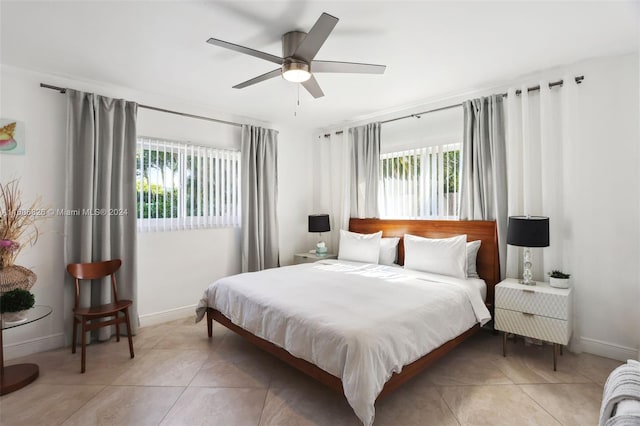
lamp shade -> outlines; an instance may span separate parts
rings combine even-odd
[[[511,216],[508,220],[508,227],[507,244],[516,246],[527,247],[545,247],[549,246],[549,218],[540,216]]]
[[[315,215],[308,215],[308,232],[318,233],[330,231],[329,214],[319,214]]]

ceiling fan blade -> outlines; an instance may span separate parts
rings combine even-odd
[[[282,65],[284,61],[284,59],[280,57],[246,47],[228,42],[221,40],[213,38],[208,38],[207,43],[239,52],[242,53]]]
[[[295,58],[310,62],[316,55],[336,25],[339,19],[326,13],[323,13],[300,44],[293,55]]]
[[[311,71],[314,73],[352,73],[375,74],[383,74],[386,69],[385,65],[368,64],[347,62],[325,61],[313,61],[311,64]]]
[[[313,75],[306,81],[301,83],[304,88],[315,98],[319,98],[324,96],[324,94],[317,81]]]
[[[276,77],[281,76],[281,69],[279,68],[261,75],[252,79],[246,81],[237,85],[232,87],[236,89],[241,89],[258,83]]]

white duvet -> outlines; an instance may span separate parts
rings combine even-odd
[[[374,419],[376,398],[392,374],[467,330],[480,321],[482,325],[491,318],[484,304],[478,284],[484,285],[482,280],[456,278],[405,270],[395,267],[326,260],[321,262],[284,267],[226,277],[210,285],[206,290],[196,309],[197,321],[202,319],[208,307],[215,308],[240,327],[285,349],[294,356],[307,360],[342,380],[345,395],[354,412],[365,425],[371,425]]]

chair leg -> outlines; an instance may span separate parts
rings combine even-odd
[[[77,329],[78,321],[74,314],[72,321],[73,326],[72,341],[72,354],[76,354],[77,334]]]
[[[119,323],[116,323],[116,339],[118,343],[120,340],[120,334]],[[116,321],[119,317],[118,312],[116,312],[115,315]]]
[[[126,321],[127,330],[128,338],[130,353],[130,357],[134,359],[134,352],[132,339],[132,335],[129,315],[128,308],[129,307],[125,308],[124,313]]]
[[[85,373],[86,357],[86,320],[83,316],[82,318],[82,322],[81,333],[82,331],[81,340],[81,373]]]
[[[208,337],[211,338],[213,330],[212,331],[213,321],[212,315],[210,310],[207,310],[207,321]]]

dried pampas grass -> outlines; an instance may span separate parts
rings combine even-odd
[[[19,180],[15,179],[5,184],[0,183],[0,240],[9,240],[19,245],[11,250],[4,249],[0,250],[0,265],[5,266],[13,265],[17,256],[25,246],[31,246],[35,244],[38,238],[39,234],[36,222],[43,217],[40,213],[42,209],[40,208],[41,202],[40,196],[30,204],[23,206],[22,199],[22,192],[19,187]]]

